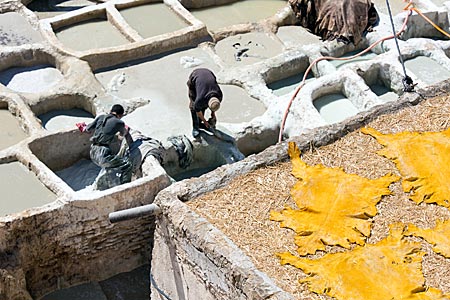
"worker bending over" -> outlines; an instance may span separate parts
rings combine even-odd
[[[211,127],[215,127],[217,120],[215,112],[219,109],[223,96],[222,92],[216,80],[216,77],[211,70],[204,68],[198,68],[191,73],[187,82],[189,99],[190,99],[190,104],[189,106],[192,118],[193,126],[192,134],[195,139],[200,135],[199,127],[204,126],[207,130]],[[205,112],[208,107],[211,112],[211,116],[209,120],[206,120],[205,116]]]

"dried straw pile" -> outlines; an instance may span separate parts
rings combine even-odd
[[[226,187],[204,195],[187,203],[195,211],[206,218],[226,235],[250,257],[258,268],[268,274],[282,288],[301,299],[329,299],[329,297],[313,294],[297,282],[305,276],[301,271],[290,266],[281,266],[278,259],[274,254],[278,252],[289,251],[295,254],[294,235],[291,230],[279,227],[279,223],[269,220],[269,211],[274,210],[279,211],[286,205],[296,208],[290,196],[290,189],[297,180],[290,174],[291,168],[290,162],[285,162],[257,170],[236,179]],[[330,167],[342,167],[348,173],[352,173],[372,179],[380,177],[389,172],[400,175],[394,164],[389,160],[376,154],[381,147],[374,138],[363,134],[358,130],[329,145],[310,149],[302,154],[302,159],[310,165],[321,164]],[[378,215],[374,217],[372,235],[368,242],[373,243],[387,236],[389,224],[396,222],[411,223],[427,228],[433,227],[437,219],[450,219],[450,213],[448,209],[434,205],[417,205],[408,199],[401,189],[400,182],[390,186],[394,194],[384,198],[378,205]],[[405,108],[395,113],[378,117],[367,126],[384,133],[394,133],[404,131],[441,131],[450,127],[450,95],[426,100],[417,105]],[[450,259],[446,259],[433,253],[429,245],[423,242],[423,248],[427,253],[424,258],[423,269],[427,285],[440,289],[446,293],[450,293]],[[328,251],[343,251],[335,246]]]

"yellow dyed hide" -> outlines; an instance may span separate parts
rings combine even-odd
[[[403,240],[401,228],[393,228],[389,236],[375,245],[367,244],[362,247],[358,247],[349,252],[343,253],[328,254],[317,260],[297,257],[289,253],[279,254],[282,264],[289,264],[301,269],[310,276],[301,281],[307,283],[311,291],[319,294],[323,293],[341,300],[363,300],[428,299],[446,299],[439,290],[433,289],[425,291],[423,275],[421,271],[421,263],[424,253],[419,250],[421,246],[419,242],[410,242]]]
[[[395,134],[383,134],[371,128],[363,128],[361,131],[376,138],[385,148],[379,151],[378,153],[394,161],[403,178],[402,186],[405,192],[411,192],[410,198],[417,203],[425,202],[428,203],[436,203],[445,207],[450,207],[450,128],[442,132],[427,132],[423,133],[413,132],[403,132]]]
[[[300,255],[312,254],[319,250],[324,250],[326,245],[339,245],[348,249],[351,243],[364,245],[366,237],[370,235],[371,223],[368,219],[376,214],[376,204],[380,201],[382,196],[390,194],[389,185],[400,178],[390,174],[376,180],[372,180],[355,175],[346,173],[340,168],[327,168],[321,165],[307,166],[300,158],[300,152],[295,143],[289,143],[289,153],[293,167],[292,173],[300,180],[294,186],[291,193],[299,209],[295,209],[287,207],[280,212],[271,211],[271,220],[281,222],[280,226],[293,229],[297,234],[295,241]]]
[[[437,222],[436,227],[429,229],[425,229],[419,228],[412,224],[408,225],[408,230],[403,235],[411,235],[424,238],[425,240],[433,246],[433,251],[446,257],[450,259],[450,219],[445,221]]]

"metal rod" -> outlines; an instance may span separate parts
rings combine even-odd
[[[109,219],[111,223],[114,223],[128,220],[144,216],[155,216],[161,213],[161,209],[157,205],[152,203],[153,204],[150,204],[138,207],[122,210],[110,213],[109,215]]]
[[[407,92],[413,92],[414,90],[414,86],[415,86],[411,78],[407,75],[405,66],[402,54],[401,53],[397,38],[397,35],[395,29],[394,23],[390,6],[389,1],[390,0],[386,0],[386,3],[391,23],[394,38],[400,61],[403,69],[404,75],[402,82],[404,86],[404,91]],[[411,11],[408,12],[411,13]]]

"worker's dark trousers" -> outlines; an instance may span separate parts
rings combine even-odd
[[[189,92],[189,99],[190,97],[189,107],[191,114],[193,128],[194,130],[198,130],[199,129],[200,121],[195,111],[194,107],[194,103],[192,100],[194,96],[194,94],[193,96],[190,90]]]
[[[200,121],[198,117],[196,112],[192,110],[191,111],[192,123],[193,129],[197,129],[197,130],[199,129]]]
[[[116,185],[126,183],[131,181],[132,173],[132,165],[127,157],[121,157],[112,153],[111,149],[109,147],[96,145],[91,145],[90,154],[91,161],[98,166],[102,168],[106,173],[103,177],[101,182],[101,186],[96,187],[101,190],[112,187]],[[108,176],[112,174],[113,176]],[[111,174],[108,174],[109,171]]]

